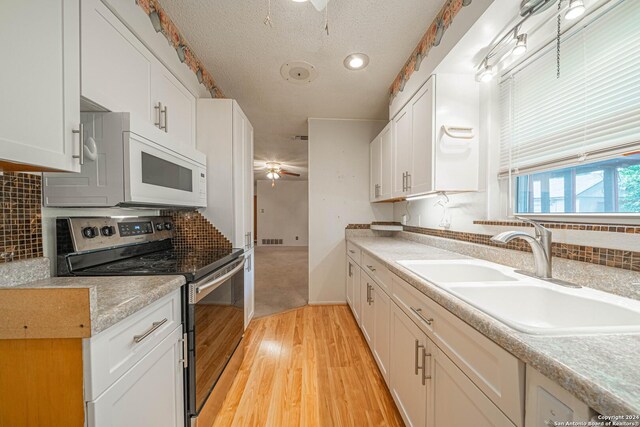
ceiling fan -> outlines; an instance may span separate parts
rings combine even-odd
[[[267,162],[266,164],[267,174],[267,178],[272,180],[272,187],[276,186],[275,185],[275,180],[279,179],[282,175],[287,175],[300,177],[300,174],[287,171],[281,168],[280,163],[274,162]]]

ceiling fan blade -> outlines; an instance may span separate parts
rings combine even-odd
[[[325,9],[327,5],[328,1],[329,0],[310,0],[314,7],[319,11],[321,11]]]
[[[286,175],[295,176],[299,177],[301,175],[299,174],[281,170],[280,173],[282,175]]]

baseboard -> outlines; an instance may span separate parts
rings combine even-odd
[[[308,305],[313,306],[332,305],[347,305],[347,302],[345,301],[321,301],[313,302],[309,301],[308,304]]]

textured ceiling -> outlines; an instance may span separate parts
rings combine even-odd
[[[254,126],[257,180],[266,161],[279,161],[286,170],[302,173],[301,179],[306,179],[307,161],[307,142],[293,141],[293,135],[307,135],[307,117],[332,118],[386,119],[388,115],[388,88],[445,0],[330,0],[329,5],[329,36],[324,31],[324,13],[317,12],[310,3],[297,3],[290,0],[271,0],[272,28],[262,24],[267,12],[267,0],[159,0],[227,96],[237,100]],[[319,77],[307,85],[295,85],[285,81],[279,74],[283,63],[296,60],[308,61],[318,69]],[[369,65],[365,70],[349,71],[343,65],[344,57],[353,52],[363,52],[371,56]]]

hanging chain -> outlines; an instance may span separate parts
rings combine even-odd
[[[264,24],[272,28],[273,28],[273,25],[271,17],[271,0],[267,0],[268,7],[268,11],[266,16],[263,22]]]
[[[328,4],[330,2],[326,2],[328,3],[325,5],[325,30],[328,37],[329,34],[329,27],[328,8]]]
[[[562,0],[558,0],[558,6],[557,27],[556,48],[557,52],[556,56],[557,66],[557,79],[561,78],[560,77],[560,71],[561,67],[560,63],[561,59],[560,57],[561,51],[561,12],[560,14],[562,4]]]

